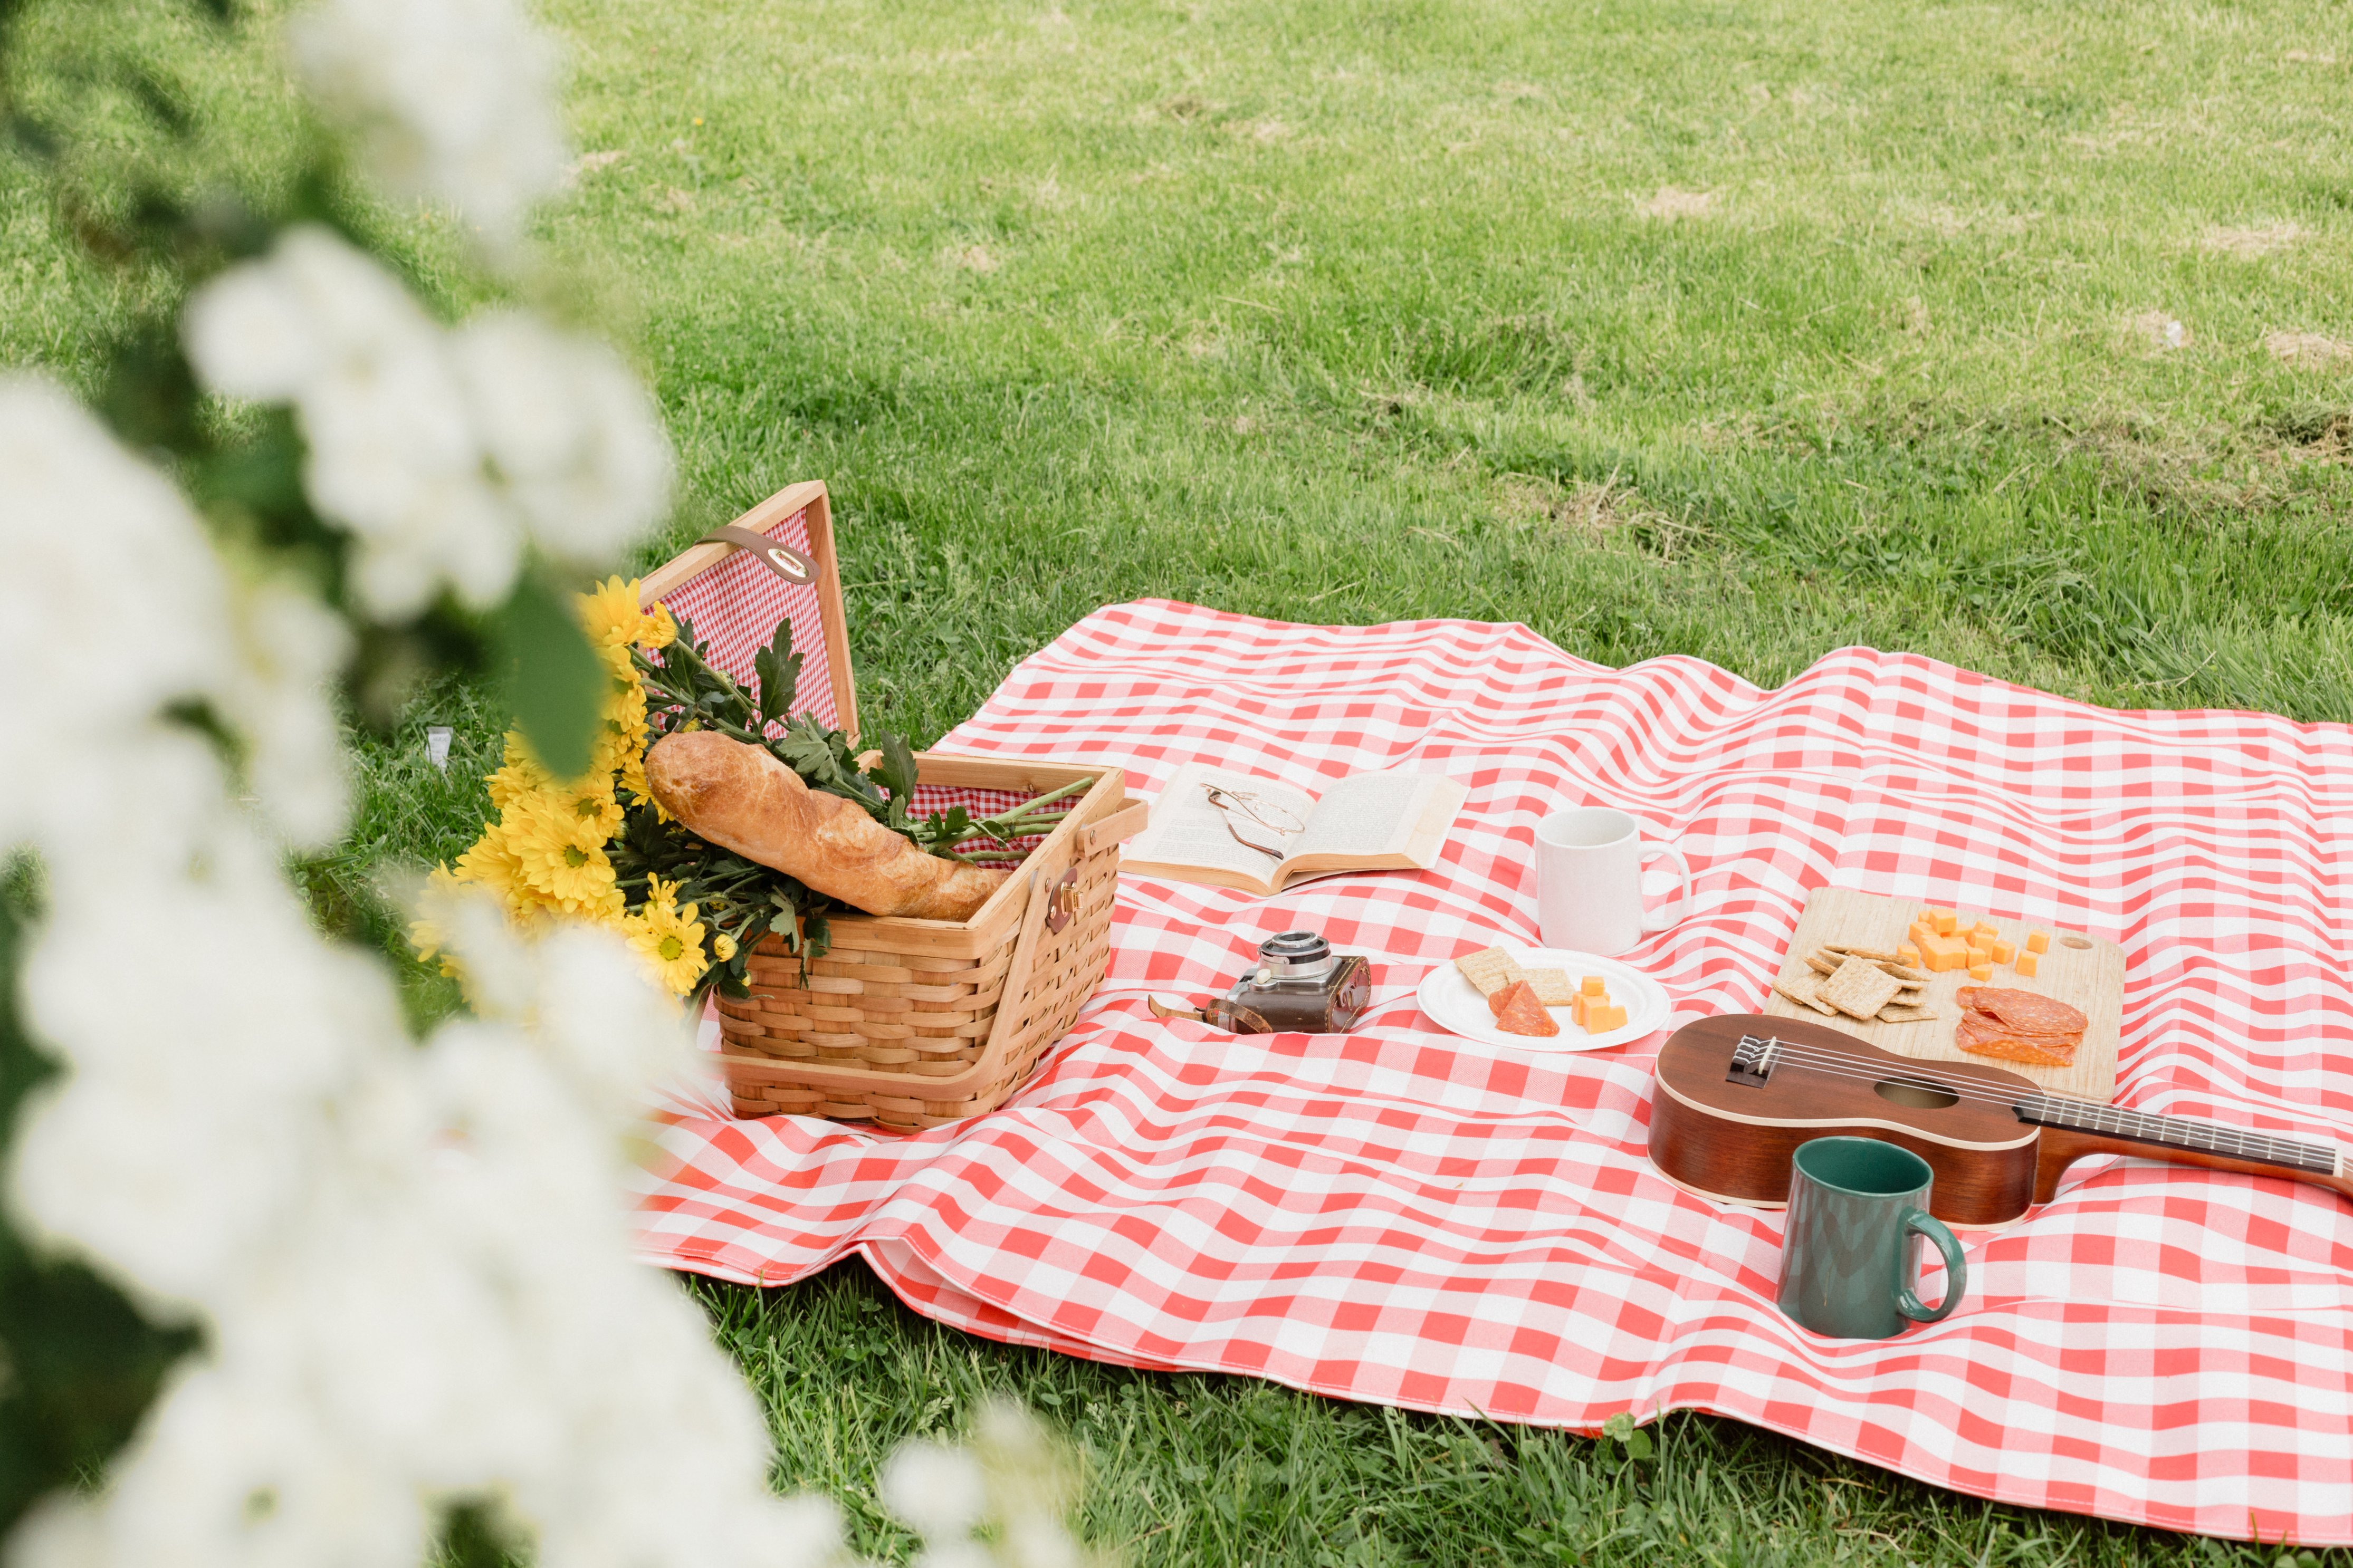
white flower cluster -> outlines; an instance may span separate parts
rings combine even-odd
[[[52,1496],[6,1543],[9,1568],[412,1568],[448,1500],[491,1499],[550,1568],[797,1568],[837,1550],[830,1505],[771,1496],[763,1415],[685,1296],[628,1254],[624,1147],[649,1080],[689,1059],[683,1024],[616,938],[581,927],[525,945],[493,908],[434,910],[477,981],[481,1014],[412,1042],[382,966],[322,939],[278,869],[279,848],[235,803],[211,745],[157,710],[189,694],[269,694],[277,711],[254,730],[259,755],[305,752],[333,729],[315,668],[335,640],[290,589],[233,590],[180,498],[48,383],[0,382],[0,579],[79,634],[26,645],[43,721],[0,727],[0,850],[29,844],[44,858],[47,909],[21,974],[26,1022],[66,1069],[29,1104],[6,1173],[6,1201],[26,1232],[87,1258],[160,1315],[197,1321],[206,1350],[179,1367],[96,1496]]]
[[[565,174],[568,153],[554,107],[555,51],[513,0],[324,0],[290,24],[290,37],[296,72],[322,107],[353,132],[365,163],[380,182],[396,195],[448,204],[460,214],[497,254],[515,245],[530,204],[554,189]]]
[[[214,810],[219,792],[189,786],[213,772],[211,754],[186,730],[159,726],[154,711],[165,702],[205,699],[245,739],[252,789],[278,833],[300,847],[329,844],[343,828],[349,794],[337,727],[324,693],[344,660],[348,636],[342,623],[298,588],[279,580],[235,581],[222,567],[180,496],[154,471],[124,460],[108,435],[54,384],[25,376],[0,380],[0,530],[12,592],[75,634],[20,640],[12,654],[20,689],[39,694],[38,718],[0,727],[0,847],[26,840],[40,824],[79,823],[73,842],[125,864],[92,866],[93,878],[135,866],[152,853],[151,832],[175,845],[197,830],[193,814]]]
[[[1063,1523],[1078,1495],[1077,1479],[1064,1456],[1035,1417],[1017,1404],[994,1400],[980,1414],[969,1450],[917,1439],[904,1444],[891,1457],[880,1478],[880,1497],[886,1509],[923,1536],[925,1545],[912,1568],[1087,1568],[1090,1560]]]
[[[447,584],[466,605],[486,609],[508,595],[528,541],[561,560],[588,566],[608,562],[663,513],[672,474],[671,454],[651,402],[621,357],[599,340],[561,333],[521,311],[491,311],[451,331],[434,322],[383,266],[322,227],[289,230],[268,258],[231,268],[191,298],[182,325],[190,358],[207,387],[229,396],[292,404],[307,446],[305,489],[319,512],[357,536],[353,584],[362,605],[381,621],[413,617]]]

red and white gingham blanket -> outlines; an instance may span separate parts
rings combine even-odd
[[[1341,1397],[1591,1431],[1618,1412],[1711,1409],[1966,1493],[2208,1533],[2314,1544],[2353,1543],[2353,1206],[2325,1189],[2112,1158],[2078,1163],[2056,1203],[1969,1247],[1969,1292],[1953,1318],[1878,1343],[1815,1338],[1773,1308],[1780,1215],[1716,1208],[1668,1184],[1643,1156],[1651,1041],[1620,1050],[1550,1058],[1489,1053],[1398,1005],[1347,1036],[1233,1037],[1147,1016],[1143,988],[1199,996],[1225,984],[1264,935],[1305,925],[1375,959],[1377,994],[1406,992],[1431,964],[1500,940],[1535,942],[1529,840],[1538,816],[1567,804],[1618,805],[1684,849],[1695,873],[1691,917],[1632,953],[1689,1016],[1758,1008],[1810,889],[1828,884],[1971,907],[2113,936],[2128,953],[2120,1104],[2325,1137],[2353,1136],[2353,994],[2336,938],[2353,867],[2353,733],[2241,712],[2110,713],[1920,658],[1846,648],[1771,692],[1685,657],[1613,670],[1572,658],[1523,626],[1445,621],[1347,629],[1282,625],[1155,601],[1101,609],[1028,661],[942,749],[1120,763],[1142,791],[1198,758],[1307,784],[1401,763],[1463,776],[1473,790],[1438,869],[1322,880],[1274,900],[1124,878],[1109,979],[1081,1022],[1008,1110],[922,1136],[895,1138],[809,1120],[730,1121],[709,1101],[675,1104],[640,1220],[648,1259],[741,1282],[788,1282],[856,1250],[918,1310],[983,1335],[1132,1365],[1244,1373]]]

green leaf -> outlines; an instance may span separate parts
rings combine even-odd
[[[760,717],[769,721],[788,721],[804,657],[793,648],[791,622],[788,617],[778,623],[770,645],[756,651],[754,662],[758,682],[758,699]]]
[[[537,574],[525,573],[507,603],[493,615],[498,666],[504,673],[507,697],[522,731],[541,763],[557,777],[571,778],[586,771],[591,760],[606,686],[606,671],[565,603]]]
[[[883,759],[871,773],[890,794],[902,816],[905,804],[913,799],[918,780],[918,770],[912,748],[902,735],[883,731],[876,739]]]

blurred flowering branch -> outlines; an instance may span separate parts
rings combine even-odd
[[[770,1495],[764,1418],[687,1299],[630,1258],[623,1187],[648,1087],[691,1065],[681,1016],[612,934],[561,926],[526,942],[489,903],[452,898],[428,912],[465,960],[476,1013],[412,1040],[382,963],[322,937],[281,869],[287,851],[332,844],[348,812],[336,697],[386,716],[409,675],[509,665],[524,729],[553,766],[586,752],[605,673],[560,600],[566,581],[617,554],[663,515],[670,457],[649,400],[612,350],[515,309],[443,327],[366,243],[366,198],[345,185],[337,143],[299,125],[276,162],[290,177],[239,189],[156,61],[95,46],[89,59],[26,51],[26,8],[0,10],[0,81],[16,144],[49,182],[60,222],[149,302],[112,353],[100,423],[47,377],[0,377],[0,575],[65,631],[17,645],[11,678],[44,698],[0,731],[0,854],[14,856],[0,912],[0,1131],[8,1135],[0,1259],[0,1456],[25,1461],[0,1496],[11,1565],[415,1563],[455,1509],[559,1563],[797,1565],[834,1552],[830,1506]],[[560,164],[548,45],[508,0],[339,0],[296,18],[292,50],[324,124],[350,128],[374,185],[455,206],[499,269],[524,264],[523,217]],[[115,160],[44,71],[108,80],[147,115],[155,147]]]
[[[664,513],[672,462],[650,400],[611,348],[511,306],[445,326],[370,238],[371,192],[440,204],[461,218],[491,285],[530,273],[527,215],[561,170],[551,47],[510,0],[324,0],[290,23],[289,52],[315,111],[277,148],[224,148],[156,58],[82,35],[90,0],[0,0],[0,111],[69,231],[143,304],[111,352],[97,418],[47,376],[0,375],[0,575],[62,632],[15,644],[12,680],[39,696],[0,735],[0,1531],[8,1568],[415,1564],[438,1537],[526,1544],[546,1564],[797,1568],[839,1555],[831,1505],[771,1495],[764,1417],[688,1299],[630,1257],[625,1189],[649,1087],[695,1066],[681,1016],[614,932],[559,921],[524,934],[488,898],[443,881],[417,911],[464,966],[473,1013],[412,1039],[381,958],[324,937],[283,871],[288,854],[333,844],[349,810],[338,705],[381,721],[414,677],[503,669],[533,754],[563,776],[586,766],[613,672],[566,609],[565,589],[618,557]],[[1026,1416],[987,1417],[975,1459],[917,1449],[892,1482],[935,1568],[1076,1568],[1066,1473]],[[237,32],[235,0],[111,14]],[[142,136],[75,119],[101,99],[139,120]],[[921,1478],[953,1471],[950,1510]]]

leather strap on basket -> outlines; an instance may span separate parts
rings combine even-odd
[[[731,523],[712,530],[698,540],[696,543],[730,542],[750,552],[781,579],[797,585],[812,586],[818,582],[818,567],[808,557],[766,535]]]

